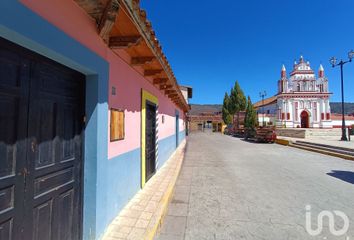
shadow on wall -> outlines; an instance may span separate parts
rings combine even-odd
[[[347,171],[333,170],[332,171],[332,172],[326,174],[332,177],[334,177],[346,182],[353,184],[354,184],[354,172]]]

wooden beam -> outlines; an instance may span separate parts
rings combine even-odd
[[[163,84],[161,85],[160,86],[160,90],[167,90],[172,88],[174,86],[170,85]]]
[[[109,47],[113,49],[117,49],[128,48],[139,44],[142,38],[139,36],[117,36],[113,37],[110,37],[109,40]]]
[[[146,77],[153,76],[159,74],[164,70],[161,69],[146,69],[148,70],[144,70],[144,76]]]
[[[174,90],[165,90],[165,94],[168,95],[175,93],[177,92]]]
[[[153,80],[153,84],[155,85],[159,84],[163,84],[167,82],[168,80],[168,78],[156,78]]]
[[[178,94],[169,94],[168,97],[174,99],[172,98],[178,97]]]
[[[109,0],[106,5],[101,17],[98,23],[98,29],[100,37],[106,42],[108,42],[110,34],[111,31],[115,23],[117,15],[118,15],[119,7],[119,0]]]
[[[155,58],[154,56],[151,56],[147,57],[133,57],[131,60],[131,64],[134,65],[143,65],[149,63],[151,63]]]

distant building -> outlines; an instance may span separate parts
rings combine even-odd
[[[190,115],[188,118],[189,126],[189,130],[192,131],[203,131],[206,129],[212,129],[212,131],[217,132],[223,132],[226,126],[223,121],[221,113],[217,112],[203,112],[196,115]]]
[[[179,87],[181,91],[184,98],[189,105],[189,99],[191,99],[193,94],[192,87],[188,86],[184,86],[180,85]]]

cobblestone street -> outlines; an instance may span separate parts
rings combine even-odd
[[[265,239],[269,240],[300,239],[347,239],[354,239],[354,162],[274,144],[258,144],[246,142],[242,140],[228,136],[206,132],[190,134],[186,155],[173,197],[159,235],[154,238],[159,240],[172,239]],[[328,226],[328,219],[324,221],[323,232],[318,236],[313,237],[306,232],[305,209],[306,205],[311,205],[312,223],[312,228],[317,229],[317,215],[324,210],[332,211],[337,210],[343,211],[350,219],[349,231],[345,235],[338,237],[331,235]],[[337,230],[343,226],[343,222],[336,216],[335,221]]]

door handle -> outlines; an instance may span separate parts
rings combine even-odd
[[[27,168],[24,168],[22,172],[22,173],[25,178],[28,174],[28,172]]]
[[[29,172],[28,172],[27,168],[23,168],[18,174],[19,176],[23,176],[26,177],[27,176]]]
[[[35,152],[36,148],[36,142],[34,139],[31,143],[31,149],[33,153]]]

